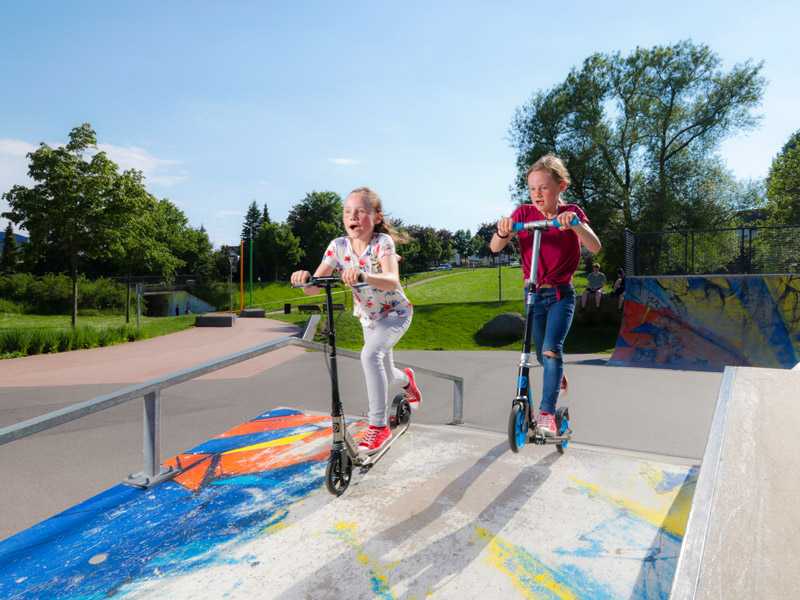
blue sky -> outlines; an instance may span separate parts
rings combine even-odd
[[[796,61],[799,2],[618,2],[416,2],[268,2],[140,1],[133,2],[6,1],[0,7],[0,194],[15,184],[29,185],[26,154],[41,143],[64,144],[72,128],[87,121],[95,128],[101,148],[121,167],[142,169],[149,190],[159,198],[168,198],[183,210],[192,226],[204,225],[215,245],[238,242],[245,211],[253,199],[279,221],[310,191],[332,190],[344,196],[353,188],[368,184],[383,197],[385,210],[409,224],[476,231],[478,224],[505,216],[512,210],[509,189],[515,175],[515,155],[506,138],[513,113],[538,90],[550,89],[593,52],[622,52],[691,38],[719,53],[725,70],[748,59],[763,60],[768,86],[759,113],[764,116],[761,128],[725,142],[721,153],[740,178],[765,177],[772,159],[800,125],[800,69]]]

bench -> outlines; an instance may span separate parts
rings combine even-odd
[[[339,304],[335,303],[333,304],[332,305],[332,309],[335,311],[344,311],[345,309],[345,305],[343,304]],[[325,305],[323,305],[324,310],[325,309]]]
[[[302,313],[315,312],[321,312],[320,306],[316,304],[303,304],[298,306],[298,312]]]

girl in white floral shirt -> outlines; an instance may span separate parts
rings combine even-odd
[[[369,454],[377,452],[390,438],[390,429],[387,424],[388,386],[394,383],[401,383],[412,408],[419,408],[422,399],[411,369],[401,371],[393,365],[392,349],[410,326],[413,310],[400,285],[398,259],[395,249],[395,241],[406,242],[407,238],[393,229],[383,216],[381,199],[374,191],[363,186],[350,193],[344,202],[343,221],[347,236],[335,239],[330,244],[314,276],[327,276],[338,270],[344,283],[353,288],[354,314],[361,321],[364,337],[361,359],[366,380],[369,403],[369,429],[359,445],[359,449]],[[298,271],[292,274],[291,281],[295,285],[305,283],[311,275],[308,271]],[[318,294],[321,288],[305,287],[304,291],[310,295]]]

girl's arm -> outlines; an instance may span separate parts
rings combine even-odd
[[[307,282],[311,276],[310,272],[301,270],[293,273],[291,277],[291,281],[292,285],[299,285]],[[331,275],[335,268],[325,263],[321,263],[314,273],[313,277],[318,277]],[[302,290],[308,295],[315,295],[319,294],[322,288],[314,286],[302,287]]]
[[[385,254],[380,261],[382,273],[366,273],[357,268],[348,268],[342,274],[342,281],[348,285],[354,285],[358,284],[360,275],[364,276],[363,282],[377,289],[389,291],[400,288],[398,260],[396,254]]]
[[[578,225],[571,228],[578,236],[583,246],[592,253],[597,253],[601,247],[601,243],[598,237],[587,223],[582,222]]]
[[[510,218],[502,218],[497,223],[497,230],[490,242],[490,248],[492,252],[499,252],[509,243],[511,239],[517,232],[512,231],[514,220]]]

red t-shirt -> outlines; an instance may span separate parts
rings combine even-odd
[[[562,231],[558,228],[553,227],[541,233],[541,239],[537,275],[537,285],[545,283],[556,286],[570,284],[574,273],[580,264],[581,252],[581,243],[576,233],[571,230]],[[522,259],[523,273],[526,281],[530,276],[531,258],[534,232],[523,230],[518,233]],[[511,218],[516,222],[522,222],[546,220],[545,216],[531,204],[526,204],[519,207],[512,213]],[[581,222],[590,223],[582,209],[575,205],[568,204],[560,205],[557,210],[558,214],[565,212],[574,212]]]

